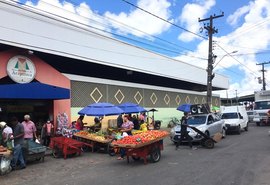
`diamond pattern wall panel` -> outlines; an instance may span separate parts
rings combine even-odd
[[[182,104],[187,103],[206,103],[206,95],[197,95],[185,93],[180,93],[164,91],[138,88],[102,84],[86,82],[72,81],[71,84],[71,101],[72,107],[84,107],[92,103],[99,102],[107,102],[112,103],[117,105],[121,103],[128,102],[136,103],[142,105],[140,106],[148,107],[163,108],[168,107],[175,108]],[[213,97],[212,101],[214,106],[220,106],[220,97]]]
[[[83,82],[73,81],[71,83],[71,106],[74,107],[84,107],[92,103],[102,102],[106,102],[106,85]]]
[[[143,98],[144,100],[143,94],[143,90],[138,88],[126,87],[120,86],[108,85],[108,100],[109,102],[117,105],[125,102],[130,102],[134,103],[139,104],[144,107],[143,102]]]

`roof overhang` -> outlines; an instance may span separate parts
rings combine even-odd
[[[192,65],[139,48],[115,39],[107,35],[103,35],[85,27],[81,27],[70,22],[64,21],[58,17],[26,7],[5,1],[0,0],[0,16],[5,18],[0,20],[1,25],[0,29],[1,35],[0,43],[33,50],[74,59],[87,62],[111,67],[155,76],[193,84],[197,84],[205,87],[207,76],[206,70]],[[213,89],[218,90],[226,89],[230,86],[228,78],[218,74],[216,74],[213,80]]]
[[[38,99],[51,100],[70,99],[70,90],[68,89],[63,88],[49,85],[37,82],[31,82],[33,83],[17,84],[8,84],[0,85],[0,99]]]

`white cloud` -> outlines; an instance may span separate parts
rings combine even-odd
[[[200,28],[200,23],[198,22],[198,18],[204,18],[204,17],[207,13],[215,4],[216,3],[215,0],[197,0],[196,3],[189,3],[184,6],[182,10],[182,12],[179,19],[180,19],[181,25],[187,29],[193,32],[198,33]],[[186,32],[184,32],[179,35],[178,39],[182,41],[187,42],[191,41],[195,38],[199,38],[194,35],[190,33]]]
[[[106,12],[105,15],[107,17],[113,19],[130,26],[137,29],[142,30],[147,33],[151,35],[158,35],[166,31],[170,28],[171,25],[138,9],[134,9],[128,13],[120,12],[122,13],[116,14],[110,12]],[[162,18],[167,20],[170,18],[171,14],[169,9],[171,5],[171,3],[167,0],[139,0],[137,4],[137,6],[138,6]],[[125,34],[130,33],[139,37],[143,37],[147,36],[147,35],[141,32],[137,31],[133,29],[128,29],[127,27],[120,24],[114,23],[116,22],[111,22],[112,26],[118,29],[121,33]]]
[[[249,12],[250,10],[250,6],[248,5],[246,6],[244,6],[235,11],[234,14],[233,14],[229,16],[228,15],[227,22],[231,25],[236,25],[238,22],[240,18],[241,17],[245,14]]]
[[[232,32],[227,35],[220,37],[215,37],[214,40],[228,52],[231,52],[237,50],[238,52],[234,54],[234,59],[227,55],[223,50],[216,46],[213,52],[218,56],[215,63],[219,62],[214,71],[218,73],[222,73],[226,71],[226,73],[230,74],[229,79],[231,84],[228,90],[229,97],[235,97],[235,90],[237,90],[240,96],[250,94],[261,89],[262,85],[258,83],[257,77],[263,76],[260,71],[259,73],[260,67],[255,64],[262,62],[257,60],[255,53],[259,50],[266,50],[270,44],[270,1],[266,0],[256,0],[243,8],[242,14],[239,13],[241,8],[237,10],[230,16],[232,21],[238,22],[237,19],[242,19],[245,21]],[[198,45],[196,51],[188,53],[191,55],[199,56],[207,58],[208,50],[208,40],[203,40]],[[183,61],[188,61],[188,63],[205,68],[207,65],[207,61],[203,61],[196,59],[191,59],[184,56],[176,57]],[[270,74],[266,74],[266,78],[269,85],[267,89],[270,89]],[[220,93],[222,97],[226,97],[226,91],[219,91],[213,93]],[[255,54],[244,55],[240,55],[247,53],[253,53]],[[244,13],[244,9],[249,11]],[[266,67],[270,70],[270,65]],[[236,16],[234,21],[233,16]]]
[[[31,1],[27,1],[25,4],[34,8],[38,11],[46,12],[51,16],[55,16],[59,19],[79,26],[89,28],[89,25],[102,30],[107,30],[107,25],[106,27],[107,22],[92,11],[90,7],[85,3],[81,3],[77,6],[74,5],[66,1],[61,2],[58,0],[40,0],[36,3],[38,4],[33,4]]]

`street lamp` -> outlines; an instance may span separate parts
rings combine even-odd
[[[214,69],[221,61],[222,60],[227,56],[238,52],[236,49],[235,51],[233,51],[222,56],[220,60],[217,62],[213,68]]]

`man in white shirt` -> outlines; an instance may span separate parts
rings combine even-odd
[[[7,125],[6,122],[0,122],[0,129],[3,130],[1,134],[2,134],[2,138],[4,146],[7,146],[7,143],[8,141],[13,139],[13,133],[12,128]]]

